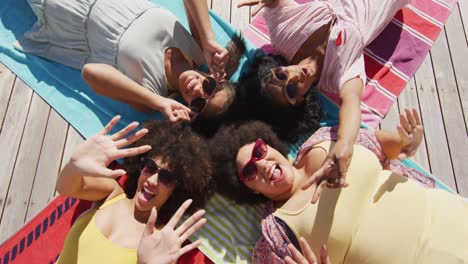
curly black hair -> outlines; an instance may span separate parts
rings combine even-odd
[[[241,100],[245,101],[245,108],[249,109],[251,118],[260,120],[270,124],[281,139],[292,143],[297,141],[299,135],[305,133],[317,130],[320,126],[320,120],[322,116],[321,108],[318,99],[318,95],[316,89],[310,89],[305,96],[304,104],[285,108],[274,104],[271,97],[265,89],[272,76],[271,69],[280,66],[288,65],[286,59],[279,55],[266,55],[261,51],[256,53],[255,58],[249,71],[244,75],[240,77],[238,85],[238,97],[243,98]]]
[[[171,124],[166,121],[158,121],[146,122],[143,126],[149,130],[148,134],[131,145],[130,147],[135,147],[145,145],[149,145],[153,148],[145,153],[135,156],[125,158],[124,165],[127,170],[128,179],[126,183],[125,190],[127,197],[131,199],[135,194],[140,174],[138,167],[141,159],[145,157],[153,158],[160,157],[162,162],[168,164],[168,170],[172,172],[178,180],[174,191],[170,197],[158,212],[158,223],[166,223],[185,200],[190,199],[194,199],[188,211],[189,213],[203,207],[214,189],[212,178],[212,166],[209,152],[207,142],[189,128],[181,124]]]
[[[259,121],[246,121],[248,122],[237,123],[221,127],[212,139],[209,140],[209,146],[211,155],[213,159],[213,164],[214,180],[217,192],[239,203],[243,204],[247,203],[251,204],[268,201],[265,196],[255,193],[246,186],[239,178],[239,174],[236,167],[236,159],[239,149],[245,145],[254,142],[260,138],[270,146],[278,151],[287,157],[288,149],[287,145],[280,140],[269,125]]]

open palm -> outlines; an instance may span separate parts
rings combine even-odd
[[[417,111],[413,107],[412,109],[406,108],[405,110],[405,114],[400,114],[400,125],[398,125],[397,129],[400,136],[400,140],[401,152],[397,158],[402,159],[415,155],[417,149],[422,142],[423,134],[423,127]]]
[[[146,129],[142,129],[138,131],[130,137],[125,136],[138,126],[138,122],[133,122],[118,132],[112,135],[107,135],[120,120],[120,116],[116,116],[98,133],[87,140],[77,148],[71,157],[70,164],[83,175],[94,177],[106,177],[115,178],[126,173],[123,169],[114,170],[108,169],[107,166],[114,160],[129,156],[137,155],[147,151],[152,147],[148,146],[142,146],[134,148],[122,149],[124,147],[134,142],[144,136],[149,131]]]
[[[181,205],[181,206],[167,224],[159,231],[155,231],[154,228],[157,217],[157,212],[155,208],[152,209],[151,213],[142,236],[138,249],[138,263],[141,264],[166,264],[176,262],[179,257],[189,251],[199,246],[201,241],[197,240],[182,247],[183,243],[193,234],[201,228],[206,223],[206,219],[202,218],[205,212],[202,209],[196,212],[181,225],[177,229],[176,227],[184,213],[191,204],[192,200],[188,200]]]

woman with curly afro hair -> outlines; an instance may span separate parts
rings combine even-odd
[[[196,212],[177,229],[176,224],[191,203],[190,212],[203,207],[212,190],[212,166],[206,142],[189,128],[179,124],[171,124],[166,121],[152,121],[147,123],[132,136],[126,136],[139,125],[135,121],[113,135],[108,134],[121,117],[117,116],[112,119],[103,130],[86,141],[77,148],[57,179],[57,191],[62,195],[96,202],[96,206],[79,217],[72,227],[65,242],[64,248],[57,263],[92,263],[102,262],[111,263],[137,263],[137,246],[149,245],[147,252],[158,252],[155,247],[165,245],[164,253],[173,262],[182,254],[198,246],[199,241],[182,246],[183,242],[192,234],[204,225],[203,210]],[[106,168],[112,161],[124,157],[126,170]],[[126,173],[128,177],[124,188],[114,179]],[[158,244],[143,241],[152,241],[153,233],[156,238],[164,239]]]
[[[321,165],[337,140],[314,141],[313,135],[301,148],[294,162],[288,161],[286,145],[282,144],[268,125],[257,121],[233,125],[221,128],[209,144],[214,166],[214,173],[218,191],[238,202],[251,204],[269,200],[264,217],[261,222],[262,235],[256,243],[252,263],[284,263],[284,259],[292,255],[291,244],[297,248],[306,249],[304,245],[308,243],[314,252],[318,253],[323,245],[327,245],[331,263],[434,263],[438,262],[465,263],[468,234],[462,232],[468,217],[468,203],[460,196],[432,188],[426,188],[398,173],[385,169],[369,145],[380,148],[389,160],[413,155],[421,142],[423,128],[415,110],[407,112],[398,129],[399,133],[380,131],[371,134],[361,130],[353,147],[354,154],[349,167],[349,183],[344,188],[328,189],[340,181],[332,167],[327,168],[335,178],[320,177]]]

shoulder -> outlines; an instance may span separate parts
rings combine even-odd
[[[296,168],[302,168],[307,172],[314,171],[321,167],[321,166],[328,154],[330,147],[331,144],[334,144],[330,141],[325,141],[323,142],[315,145],[310,148],[296,164]]]

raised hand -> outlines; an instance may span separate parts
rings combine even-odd
[[[141,129],[129,137],[125,137],[128,134],[138,126],[138,122],[133,122],[118,132],[112,135],[107,135],[120,120],[120,116],[115,116],[100,132],[88,139],[79,146],[77,148],[70,158],[70,165],[78,172],[83,175],[94,177],[103,177],[116,178],[126,173],[123,169],[114,170],[108,169],[107,166],[114,160],[143,153],[151,149],[151,147],[147,145],[133,148],[123,149],[121,148],[128,146],[148,133],[148,129]]]
[[[206,219],[202,218],[205,212],[204,210],[200,210],[195,213],[176,229],[176,226],[193,200],[186,200],[181,206],[167,224],[159,232],[154,229],[157,217],[156,207],[152,209],[151,214],[148,220],[138,247],[137,255],[139,264],[158,264],[175,263],[181,255],[199,246],[201,242],[200,240],[188,244],[182,247],[183,242],[202,227],[206,223]]]
[[[306,240],[302,237],[300,237],[299,240],[301,247],[304,251],[304,255],[291,244],[287,245],[292,254],[292,258],[288,256],[284,259],[287,264],[318,264],[317,258],[310,247]],[[322,245],[320,252],[320,264],[331,264],[328,254],[328,250],[326,246]]]
[[[252,17],[256,15],[264,6],[272,8],[277,6],[278,0],[239,0],[238,3],[237,7],[239,8],[245,6],[253,6],[258,5],[252,13]]]
[[[225,70],[225,66],[227,62],[228,58],[228,51],[222,47],[214,39],[206,41],[202,43],[205,59],[209,67],[210,71],[218,82],[223,80],[226,75]]]
[[[415,108],[405,108],[405,114],[400,114],[400,123],[397,127],[397,129],[400,139],[401,152],[398,156],[399,159],[404,159],[408,157],[413,156],[418,148],[422,141],[423,135],[423,127],[417,111]]]
[[[349,185],[346,181],[346,176],[347,170],[349,166],[353,152],[353,145],[347,144],[341,141],[337,141],[327,156],[321,167],[310,177],[307,180],[302,187],[303,191],[314,184],[318,185],[317,186],[314,192],[311,202],[315,204],[318,200],[325,187],[332,188],[346,187]]]
[[[190,121],[190,119],[191,109],[173,99],[161,97],[161,112],[169,122],[174,123],[176,123],[182,121]]]

